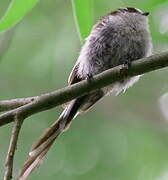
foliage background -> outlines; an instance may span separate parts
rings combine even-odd
[[[133,87],[124,94],[117,97],[108,96],[94,107],[91,111],[75,120],[70,130],[63,134],[55,144],[49,153],[47,158],[42,167],[35,172],[30,179],[35,180],[47,179],[68,180],[82,179],[115,180],[166,180],[168,177],[168,126],[164,109],[168,107],[160,101],[160,97],[167,92],[168,86],[167,77],[168,73],[167,69],[147,74]],[[16,26],[12,40],[9,48],[0,60],[0,91],[1,99],[6,99],[36,95],[64,87],[67,83],[67,78],[78,56],[81,47],[73,16],[71,1],[67,0],[53,0],[43,1],[41,0],[25,18]],[[139,8],[145,11],[150,11],[150,24],[154,46],[154,53],[166,50],[168,46],[168,28],[166,22],[168,5],[168,1],[164,0],[94,0],[92,8],[93,14],[93,22],[106,13],[119,7],[126,6],[131,6]],[[24,122],[24,128],[22,129],[15,161],[14,176],[23,163],[32,143],[59,115],[61,111],[61,106],[52,110],[32,116]],[[0,180],[3,176],[3,166],[9,141],[12,124],[0,129]],[[8,0],[1,0],[0,5],[0,16],[3,15],[10,1]],[[80,12],[88,10],[83,8]]]

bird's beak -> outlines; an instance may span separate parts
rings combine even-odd
[[[151,13],[148,12],[144,12],[143,14],[142,12],[142,15],[147,16]]]

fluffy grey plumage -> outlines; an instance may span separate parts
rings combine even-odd
[[[147,14],[137,9],[133,8],[121,8],[116,11],[110,13],[102,18],[93,28],[91,33],[87,39],[82,49],[79,57],[70,75],[69,80],[69,85],[77,82],[88,77],[95,75],[103,71],[113,67],[139,59],[143,57],[150,56],[152,47],[150,32],[149,31]],[[113,84],[107,87],[102,89],[86,98],[82,105],[81,104],[80,110],[85,111],[90,107],[99,99],[108,93],[112,91],[116,94],[123,92],[129,87],[139,80],[140,75],[135,77],[131,78],[124,81]]]
[[[76,83],[91,76],[93,76],[99,73],[110,68],[126,63],[130,63],[135,60],[151,55],[151,51],[152,47],[151,38],[148,25],[148,21],[147,17],[148,13],[144,13],[136,8],[119,8],[119,9],[110,13],[105,16],[94,26],[81,51],[78,59],[70,75],[68,82],[69,85]],[[107,87],[71,101],[64,110],[59,118],[44,134],[39,141],[35,145],[30,153],[30,156],[23,169],[20,175],[24,180],[35,167],[39,165],[40,162],[43,158],[56,138],[69,126],[73,118],[79,113],[87,110],[91,107],[100,99],[108,93],[112,91],[118,94],[124,91],[129,87],[133,85],[138,80],[140,76],[132,77],[121,82],[118,82]]]

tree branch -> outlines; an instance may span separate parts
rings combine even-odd
[[[12,133],[10,141],[8,150],[5,164],[5,167],[4,180],[11,180],[12,178],[13,167],[13,163],[15,152],[16,151],[18,138],[22,124],[24,119],[21,118],[23,117],[18,117],[16,114],[15,119],[15,123],[12,130]]]
[[[50,109],[67,102],[73,99],[86,94],[97,89],[102,88],[111,84],[112,83],[125,79],[125,75],[120,73],[121,67],[122,66],[119,66],[112,69],[107,70],[98,75],[94,76],[90,83],[90,81],[85,80],[80,82],[62,89],[38,96],[34,101],[30,103],[8,112],[1,115],[0,116],[0,126],[4,125],[13,121],[16,114],[17,114],[25,119],[25,118],[37,113],[43,111]],[[143,74],[152,71],[163,68],[168,66],[168,51],[138,60],[133,62],[131,67],[128,71],[128,77],[132,77],[134,76]]]
[[[4,100],[0,101],[0,112],[7,111],[18,108],[19,107],[32,102],[38,98],[38,96],[34,96],[36,97],[21,98],[8,100]]]

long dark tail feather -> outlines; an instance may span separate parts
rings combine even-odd
[[[57,137],[67,129],[71,123],[71,122],[76,115],[80,106],[81,106],[83,99],[84,98],[79,98],[77,99],[72,101],[69,105],[62,113],[58,119],[51,127],[47,129],[37,142],[36,142],[32,148],[28,158],[24,164],[24,165],[20,171],[19,175],[18,180],[25,180],[30,175],[32,171],[42,163],[45,157],[46,153],[47,153]]]
[[[45,157],[45,156],[54,142],[58,137],[63,132],[68,129],[72,121],[78,114],[78,113],[80,109],[80,112],[88,110],[91,107],[99,100],[104,96],[103,92],[100,90],[98,91],[93,93],[76,99],[70,102],[68,106],[64,110],[55,123],[49,128],[48,128],[40,138],[33,146],[30,153],[28,158],[20,171],[18,178],[18,180],[26,180],[30,174],[31,174],[34,169],[41,165]]]

